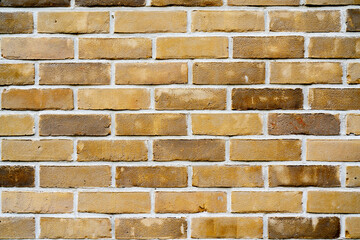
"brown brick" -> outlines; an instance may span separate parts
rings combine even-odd
[[[155,192],[155,213],[193,213],[206,212],[213,213],[226,212],[226,205],[227,197],[225,192]]]
[[[311,113],[307,114],[285,114],[270,113],[268,120],[268,131],[270,135],[292,135],[296,134],[309,135],[338,135],[340,132],[340,122],[338,113],[335,115],[318,113],[312,114]]]
[[[188,70],[187,63],[178,62],[170,62],[166,63],[162,62],[158,62],[154,63],[116,63],[116,73],[115,78],[116,84],[126,84],[145,85],[168,84],[182,84],[188,82]]]
[[[360,192],[347,192],[325,191],[309,191],[308,194],[307,208],[307,212],[314,213],[360,213]]]
[[[151,39],[147,38],[79,38],[79,58],[82,59],[135,59],[150,58],[152,55],[152,43]]]
[[[305,12],[299,11],[271,11],[269,15],[270,17],[270,31],[277,32],[338,32],[341,30],[340,15],[340,11],[309,11]]]
[[[347,31],[350,32],[356,32],[360,31],[360,9],[348,9],[347,12]]]
[[[355,239],[360,238],[360,227],[359,229],[360,223],[360,218],[358,217],[347,217],[345,221],[345,232],[346,238],[350,238]]]
[[[3,136],[14,136],[29,135],[33,135],[34,133],[34,119],[31,115],[27,114],[18,114],[14,115],[12,114],[10,115],[0,115],[0,135]]]
[[[263,110],[284,109],[288,110],[293,109],[303,109],[303,96],[302,89],[299,88],[295,89],[274,89],[268,88],[262,89],[240,88],[234,88],[232,91],[232,110]]]
[[[326,59],[333,58],[360,58],[360,50],[356,48],[360,43],[360,38],[352,37],[311,37],[309,45],[309,58],[328,58]]]
[[[258,58],[262,59],[271,58],[303,58],[304,54],[304,38],[299,36],[272,36],[268,37],[233,37],[234,44],[233,55],[234,58],[251,58],[249,59]]]
[[[346,186],[349,187],[360,187],[360,166],[347,166],[346,169]]]
[[[33,18],[32,13],[26,12],[0,12],[0,33],[5,34],[11,34],[28,33],[32,33],[33,31]]]
[[[150,197],[149,193],[145,192],[80,192],[78,198],[78,211],[81,212],[106,213],[150,213]]]
[[[151,136],[162,136],[169,135],[182,136],[187,135],[187,129],[186,116],[185,114],[159,113],[151,113],[149,114],[116,114],[115,122],[116,124],[116,135],[127,136],[133,136],[131,135],[140,136],[148,135]]]
[[[73,148],[73,144],[72,140],[58,139],[51,139],[47,140],[43,139],[44,140],[2,140],[2,160],[5,161],[68,161],[72,160]]]
[[[261,11],[208,11],[196,10],[192,12],[192,32],[219,32],[217,31],[225,32],[237,32],[260,31],[264,31],[265,28],[264,23],[264,13]]]
[[[70,89],[11,89],[3,91],[1,100],[3,109],[20,110],[49,110],[53,109],[64,110],[71,110],[74,108],[73,101],[73,91]]]
[[[69,192],[2,192],[2,212],[9,213],[65,213],[69,213],[73,212],[73,193]]]
[[[356,135],[360,135],[360,114],[348,114],[346,118],[347,122],[347,135],[351,135],[352,134]]]
[[[193,166],[193,172],[192,185],[196,187],[263,187],[264,183],[261,166]]]
[[[168,218],[115,218],[115,235],[116,239],[182,239],[186,238],[187,232],[187,222],[185,218],[172,218],[166,217]],[[133,231],[129,231],[130,228]]]
[[[340,187],[340,175],[339,166],[313,165],[309,166],[281,165],[269,166],[269,183],[270,187],[280,187],[278,186],[287,187],[307,187],[311,186],[318,187]]]
[[[83,140],[79,140],[77,146],[78,161],[147,161],[148,157],[147,149],[145,141],[139,140],[112,140],[114,141],[102,140],[97,141],[89,140],[90,141]]]
[[[347,69],[347,83],[350,84],[360,84],[360,63],[349,63]]]
[[[300,4],[300,0],[229,0],[228,3],[228,5],[233,6],[297,6]]]
[[[32,64],[26,64],[20,63],[22,64],[0,64],[0,85],[30,85],[34,84],[35,80],[35,72],[34,65]]]
[[[340,237],[340,222],[339,218],[335,217],[314,217],[310,218],[300,217],[270,217],[268,224],[268,234],[270,239],[286,239],[290,238],[313,239],[334,239]]]
[[[270,83],[273,84],[342,84],[342,68],[341,63],[329,62],[270,62]]]
[[[129,110],[148,109],[150,105],[150,92],[146,89],[106,89],[93,88],[89,89],[78,89],[78,109],[100,109],[123,110]]]
[[[360,88],[333,89],[320,88],[316,89],[309,89],[309,103],[312,109],[331,110],[360,110]]]
[[[83,136],[87,135],[92,136],[105,136],[110,134],[110,127],[111,121],[109,115],[101,114],[96,115],[94,114],[81,115],[65,114],[45,114],[40,116],[40,136]]]
[[[234,161],[301,161],[301,141],[293,139],[261,139],[257,140],[243,139],[234,139],[230,141],[230,159]]]
[[[110,16],[109,12],[38,12],[38,18],[37,29],[39,33],[73,33],[77,34],[82,33],[108,33],[110,28]]]
[[[223,4],[224,3],[220,0],[152,0],[151,2],[151,6],[194,6],[198,6],[202,7],[209,6],[222,6]]]
[[[28,166],[0,166],[0,187],[34,187],[35,176],[35,172],[34,167]]]
[[[157,39],[156,44],[156,59],[183,59],[206,58],[228,58],[228,38],[224,37],[163,37]]]
[[[158,110],[224,110],[226,107],[226,89],[202,88],[161,88],[159,89],[155,89],[155,108]]]
[[[31,238],[35,238],[35,219],[33,218],[8,217],[7,217],[4,217],[0,218],[0,238],[5,239],[16,239]]]
[[[302,210],[302,192],[294,192],[286,191],[276,192],[264,191],[258,192],[243,191],[239,192],[232,192],[231,206],[232,212],[241,213],[253,213],[276,212],[283,212],[300,213]]]
[[[1,39],[1,52],[3,57],[9,59],[15,59],[34,60],[38,59],[43,60],[49,59],[53,60],[60,59],[70,59],[74,58],[74,43],[72,39],[68,38],[26,38],[22,37],[18,38],[10,38],[6,37]]]
[[[359,5],[360,3],[360,1],[358,0],[306,0],[306,4],[309,5]]]
[[[196,62],[193,66],[193,84],[203,84],[205,85],[210,84],[214,85],[233,84],[239,85],[256,84],[265,84],[265,63],[259,62]]]
[[[73,188],[80,187],[109,187],[111,184],[111,166],[41,166],[40,171],[40,186],[43,187]]]
[[[70,1],[72,0],[47,0],[43,1],[35,0],[2,0],[0,3],[0,7],[70,7]]]
[[[75,0],[75,4],[76,6],[89,7],[109,7],[122,6],[135,7],[144,6],[145,4],[145,0],[105,0],[107,1],[101,0]]]
[[[262,218],[258,217],[205,217],[201,218],[193,218],[191,224],[191,238],[231,238],[233,239],[238,238],[251,238],[253,239],[258,238],[262,238],[263,234],[263,223]]]
[[[191,114],[192,124],[192,133],[196,135],[253,135],[260,135],[263,133],[262,128],[262,118],[259,114],[251,113],[242,113],[238,114]]]
[[[106,63],[41,63],[39,66],[39,74],[40,78],[39,83],[42,85],[110,85],[110,64]]]
[[[194,139],[190,140],[180,139],[169,139],[167,140],[154,140],[153,147],[154,160],[157,161],[225,161],[225,143],[223,140],[215,139]]]

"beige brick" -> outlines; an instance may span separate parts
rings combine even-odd
[[[119,11],[115,13],[115,33],[145,33],[168,32],[186,32],[187,28],[187,15],[186,11]]]
[[[0,84],[1,86],[6,85],[30,85],[34,84],[35,80],[35,69],[33,64],[30,64],[22,63],[20,64],[0,64]]]
[[[307,212],[314,213],[360,213],[360,204],[359,206],[360,198],[360,192],[347,192],[325,191],[309,191],[308,193],[307,208]]]
[[[329,59],[334,58],[360,58],[360,49],[357,47],[360,43],[360,38],[352,37],[311,37],[309,45],[309,58],[325,58]]]
[[[148,157],[146,142],[141,140],[100,140],[96,141],[90,140],[79,140],[77,146],[77,160],[80,161],[147,161]]]
[[[74,108],[73,99],[73,91],[70,89],[10,89],[3,91],[2,96],[1,103],[3,109],[20,110],[49,110],[53,109],[60,110],[71,110]]]
[[[226,107],[226,89],[200,88],[160,88],[155,90],[155,108],[158,110],[224,110]]]
[[[234,239],[241,238],[251,238],[253,239],[258,238],[262,238],[263,234],[263,223],[262,218],[258,217],[205,217],[201,218],[193,218],[191,224],[191,238],[230,238]]]
[[[2,192],[2,212],[9,213],[65,213],[69,213],[73,212],[73,193],[69,192],[8,192],[4,191],[6,192]]]
[[[15,114],[17,115],[12,114],[10,115],[0,115],[0,135],[3,136],[14,136],[29,135],[33,135],[34,133],[34,119],[31,115],[27,114]]]
[[[77,238],[75,239],[84,238],[96,239],[99,238],[111,238],[111,226],[110,219],[106,218],[41,218],[40,223],[41,231],[40,238]]]
[[[24,37],[12,38],[6,37],[1,39],[1,52],[3,57],[9,59],[14,59],[35,60],[37,59],[42,60],[51,59],[49,60],[64,59],[70,59],[74,58],[74,43],[72,39],[68,38],[25,38]]]
[[[351,238],[353,239],[360,238],[360,218],[358,217],[347,217],[345,221],[345,232],[346,238]]]
[[[0,238],[5,239],[16,239],[31,238],[35,238],[35,219],[33,218],[8,217],[7,217],[4,217],[0,218]]]
[[[347,69],[347,83],[350,84],[360,84],[360,63],[349,63]]]
[[[151,2],[151,6],[194,6],[199,6],[203,7],[208,6],[222,6],[223,4],[224,3],[220,0],[177,0],[152,0]]]
[[[300,0],[229,0],[228,5],[233,6],[297,6],[300,4]]]
[[[115,122],[116,124],[116,135],[126,136],[129,135],[141,136],[146,135],[154,136],[171,135],[175,135],[182,136],[187,135],[187,127],[186,116],[185,114],[157,113],[149,114],[116,114]]]
[[[149,193],[145,192],[80,192],[78,198],[78,211],[81,212],[104,213],[150,213],[150,197]]]
[[[234,161],[301,161],[301,141],[293,139],[274,139],[264,140],[236,139],[230,141],[230,159]]]
[[[190,140],[182,139],[171,139],[167,140],[154,140],[153,145],[153,152],[155,161],[225,161],[225,141],[218,139],[194,139]]]
[[[156,44],[156,59],[177,59],[210,58],[228,58],[228,39],[225,37],[163,37],[157,39]]]
[[[192,133],[196,135],[253,135],[260,135],[263,133],[262,128],[262,116],[258,114],[252,113],[242,113],[236,114],[191,114],[192,124]]]
[[[155,192],[155,213],[193,213],[206,212],[213,213],[226,212],[226,208],[227,196],[225,192]]]
[[[341,63],[329,62],[270,62],[270,83],[273,84],[342,84],[342,68]]]
[[[264,183],[262,171],[262,166],[193,166],[193,172],[192,185],[196,187],[263,187]]]
[[[152,43],[151,39],[147,38],[79,38],[79,58],[82,59],[135,59],[150,58],[152,55]]]
[[[309,5],[359,5],[360,3],[360,1],[358,0],[306,0],[306,4]]]
[[[187,63],[173,62],[158,62],[154,63],[115,63],[116,71],[115,78],[116,84],[131,84],[140,85],[175,84],[182,84],[188,82],[188,68]]]
[[[359,18],[360,13],[360,9],[347,9],[347,31],[350,32],[359,32],[360,30],[360,16]]]
[[[105,0],[107,1],[101,0],[75,0],[75,4],[76,6],[87,7],[108,7],[123,6],[134,7],[145,6],[145,0]]]
[[[32,33],[33,31],[33,17],[32,13],[28,12],[0,12],[0,33],[5,34],[13,34],[28,33]]]
[[[70,7],[70,0],[48,0],[44,1],[34,0],[2,0],[0,3],[0,7]]]
[[[360,110],[360,88],[352,88],[334,89],[318,88],[316,89],[309,89],[309,104],[312,109],[331,110]]]
[[[80,187],[109,187],[111,184],[111,166],[40,166],[40,186],[43,187],[73,188]]]
[[[347,122],[347,135],[351,135],[352,134],[356,135],[360,135],[360,114],[348,114],[346,118]]]
[[[2,140],[2,160],[5,161],[68,161],[72,160],[73,148],[73,140],[57,139],[51,139],[47,140],[43,139],[44,140]]]
[[[346,169],[346,186],[349,187],[360,187],[360,166],[347,166]]]
[[[197,10],[192,12],[192,32],[219,32],[217,31],[225,32],[237,32],[260,31],[264,31],[265,27],[264,17],[264,13],[261,11],[209,11]]]

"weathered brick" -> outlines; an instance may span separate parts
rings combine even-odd
[[[71,110],[74,108],[73,101],[73,91],[70,89],[10,89],[3,91],[2,96],[1,103],[3,109],[20,110],[45,110],[50,109],[67,110]]]
[[[40,116],[40,123],[39,121],[40,129],[40,136],[83,136],[87,135],[92,136],[105,136],[110,134],[110,127],[111,121],[109,115],[99,114],[100,115],[90,114],[83,115],[65,114],[45,114]]]
[[[359,5],[360,3],[360,1],[358,0],[306,0],[306,4],[309,5]]]
[[[263,234],[263,223],[262,218],[258,217],[205,217],[201,218],[193,218],[191,224],[191,238],[230,238],[234,239],[239,238],[251,238],[253,239],[258,238],[262,238]]]
[[[228,58],[228,38],[224,37],[163,37],[157,39],[156,44],[156,59],[178,59],[211,58]]]
[[[215,85],[232,84],[240,85],[255,84],[265,84],[265,63],[259,62],[196,62],[193,66],[193,84],[205,84],[203,85],[211,84]]]
[[[34,187],[35,176],[35,172],[34,167],[28,166],[0,166],[0,187]]]
[[[352,134],[356,135],[360,135],[360,114],[348,114],[346,118],[347,122],[347,135],[351,135]]]
[[[34,84],[35,80],[35,72],[34,65],[32,64],[26,64],[20,63],[22,64],[0,64],[0,85],[29,85]]]
[[[360,38],[352,37],[311,37],[309,45],[309,58],[328,58],[326,59],[333,58],[360,58],[360,49],[357,47],[360,43]]]
[[[304,38],[299,36],[272,36],[268,37],[233,37],[234,44],[233,51],[233,58],[248,58],[252,59],[257,58],[263,59],[270,58],[303,58],[304,54]]]
[[[232,110],[263,110],[284,109],[288,110],[293,109],[303,109],[303,96],[302,89],[299,88],[295,89],[274,89],[268,88],[262,89],[240,88],[234,88],[232,91]]]
[[[360,110],[360,88],[354,88],[338,89],[314,88],[309,90],[309,103],[312,109],[331,110]]]
[[[347,217],[345,221],[345,232],[346,238],[350,238],[355,239],[360,238],[360,227],[359,229],[360,223],[360,218],[358,217]]]
[[[113,7],[118,6],[137,7],[144,6],[145,4],[145,0],[105,0],[107,1],[101,0],[75,0],[75,4],[76,6],[89,7]]]
[[[35,219],[33,218],[8,217],[7,217],[4,217],[0,218],[0,238],[5,239],[16,239],[31,238],[35,238]]]
[[[270,217],[268,224],[268,234],[270,239],[286,239],[290,238],[313,239],[334,239],[340,237],[340,222],[339,218],[335,217],[314,217],[310,218],[300,217]]]
[[[297,6],[300,4],[300,0],[229,0],[228,3],[228,5],[233,6]]]
[[[347,83],[350,84],[360,84],[360,63],[349,63],[347,69]]]
[[[340,187],[340,175],[339,166],[313,165],[302,166],[288,165],[275,165],[269,167],[269,187],[306,187],[310,186],[319,187]]]
[[[111,76],[110,75],[110,64],[106,63],[40,63],[39,66],[39,83],[42,85],[109,85]]]
[[[9,59],[15,59],[34,60],[38,59],[43,60],[49,59],[53,60],[60,59],[70,59],[74,58],[74,43],[72,39],[68,38],[48,38],[44,37],[40,38],[26,38],[22,37],[18,38],[12,38],[6,37],[1,39],[1,52],[3,57]]]
[[[182,239],[186,238],[187,232],[187,222],[185,218],[172,218],[166,217],[168,218],[115,218],[115,235],[116,239]],[[130,228],[133,231],[129,231]]]
[[[270,62],[270,83],[273,84],[342,84],[342,75],[343,73],[341,63],[329,62]]]
[[[158,110],[224,110],[226,107],[226,89],[200,88],[160,88],[155,90],[155,108]]]
[[[235,139],[230,141],[230,159],[234,161],[301,161],[301,141],[293,139],[277,139],[261,140],[239,139]]]
[[[172,84],[182,84],[188,82],[188,70],[187,63],[168,62],[168,63],[159,62],[155,63],[115,63],[116,71],[115,78],[116,84],[130,84],[141,85]]]
[[[151,6],[194,6],[198,6],[202,7],[209,6],[222,6],[223,4],[224,3],[220,0],[152,0],[151,2]]]
[[[347,31],[352,32],[356,32],[360,31],[360,9],[348,9],[347,12]]]
[[[149,193],[143,192],[80,192],[78,198],[78,211],[81,212],[104,213],[150,213],[150,197]]]
[[[101,140],[97,141],[89,140],[79,140],[77,146],[77,160],[80,161],[147,161],[148,157],[147,149],[145,141],[139,140],[112,140],[114,141],[106,140]]]
[[[252,113],[242,113],[238,114],[191,114],[192,124],[192,133],[196,135],[256,135],[260,135],[263,133],[262,128],[262,116],[258,114]]]
[[[213,139],[196,139],[191,140],[179,139],[170,139],[168,140],[154,140],[153,145],[153,152],[155,161],[225,161],[225,143],[223,140]]]
[[[83,239],[88,238],[92,239],[99,238],[111,238],[111,226],[110,219],[106,218],[50,218],[41,218],[40,223],[41,231],[40,238],[60,238],[73,239],[71,238],[79,239]]]
[[[78,89],[78,109],[100,109],[123,110],[129,110],[148,109],[150,105],[150,92],[146,89],[106,89],[93,88],[89,89]]]
[[[226,207],[227,197],[225,192],[155,192],[155,213],[193,213],[206,212],[213,213],[226,212]]]
[[[38,18],[37,29],[39,33],[73,33],[77,34],[84,33],[108,33],[110,28],[110,16],[109,12],[38,12]]]
[[[237,32],[260,31],[264,31],[265,28],[264,23],[264,13],[261,11],[207,11],[197,10],[192,12],[192,32],[215,32],[219,31],[224,32]]]
[[[168,32],[186,32],[187,28],[187,13],[184,11],[119,11],[115,13],[115,33],[145,33]]]
[[[80,187],[109,187],[111,184],[111,166],[41,166],[40,171],[40,186],[43,187],[73,188]]]
[[[325,191],[309,191],[308,194],[307,208],[307,212],[314,213],[360,213],[360,192],[347,192]]]
[[[277,32],[338,32],[341,30],[340,15],[340,11],[309,11],[305,12],[299,11],[271,11],[269,15],[270,17],[270,31]]]
[[[0,12],[0,33],[5,34],[11,34],[28,33],[32,33],[33,31],[33,18],[32,13],[26,12]]]
[[[70,7],[70,1],[72,0],[47,0],[43,1],[35,0],[2,0],[0,3],[0,7]]]
[[[187,135],[187,129],[186,116],[185,114],[159,113],[152,113],[148,114],[116,114],[115,122],[116,124],[116,129],[115,131],[116,135],[133,135],[137,136],[148,135],[161,135],[159,136],[166,135],[176,135],[180,136]]]
[[[347,166],[346,169],[346,186],[349,187],[360,187],[360,166]]]
[[[135,59],[150,58],[152,55],[152,43],[151,39],[147,38],[79,38],[79,58],[82,59]]]
[[[18,114],[14,115],[12,114],[10,115],[0,115],[0,135],[3,136],[14,136],[29,135],[33,135],[34,133],[34,119],[31,115],[27,114]]]
[[[2,192],[2,212],[9,213],[71,213],[73,210],[73,193],[69,192],[8,192],[4,191],[6,192]]]
[[[330,114],[315,113],[294,114],[290,114],[281,113],[283,114],[274,113],[270,113],[268,119],[268,131],[270,135],[292,135],[296,134],[311,135],[338,135],[340,132],[340,120],[338,114],[334,115]]]
[[[51,139],[47,140],[43,139],[44,140],[2,140],[2,160],[5,161],[68,161],[72,160],[73,146],[72,140],[58,139]]]

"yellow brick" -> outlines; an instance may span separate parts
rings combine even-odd
[[[27,114],[16,115],[10,114],[12,115],[0,115],[0,135],[5,136],[14,136],[29,135],[33,135],[34,133],[34,119],[31,115]]]
[[[35,80],[35,69],[33,64],[28,64],[24,63],[26,64],[0,64],[0,84],[1,86],[6,85],[29,85],[34,84]]]
[[[151,6],[194,6],[219,6],[223,5],[223,4],[222,0],[190,0],[192,1],[184,0],[152,0],[151,2]]]
[[[309,90],[309,104],[311,109],[328,110],[356,110],[360,109],[360,88],[332,88],[334,89],[328,88],[329,89],[323,88],[314,88]]]
[[[229,0],[228,5],[233,6],[297,6],[300,4],[300,0]]]
[[[347,121],[347,134],[349,135],[353,134],[358,135],[360,135],[360,114],[348,114],[346,119]]]
[[[309,5],[355,5],[353,4],[358,5],[360,4],[360,1],[358,0],[306,0],[306,4]]]
[[[347,217],[345,221],[345,232],[346,238],[349,238],[356,239],[360,238],[360,217]]]
[[[0,238],[5,239],[12,239],[35,238],[35,219],[33,218],[29,218],[9,217],[4,217],[0,218]]]
[[[0,33],[3,34],[13,34],[28,33],[32,33],[33,31],[33,17],[32,13],[28,12],[1,12],[0,15]]]
[[[356,161],[360,161],[360,140],[328,140],[312,139],[308,139],[307,142],[307,152],[306,157],[308,161],[352,161],[350,162]]]
[[[346,186],[349,187],[360,187],[360,166],[347,166],[346,169]]]
[[[307,208],[307,212],[314,213],[360,213],[360,192],[347,192],[325,191],[309,191],[308,193]]]
[[[309,44],[309,58],[360,58],[360,51],[357,47],[360,43],[360,38],[352,37],[311,37]]]
[[[360,63],[349,63],[347,69],[347,80],[348,84],[360,84]]]

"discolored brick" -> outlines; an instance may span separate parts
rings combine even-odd
[[[33,64],[22,63],[20,64],[0,64],[0,84],[1,86],[6,85],[31,85],[35,83],[35,69]]]
[[[360,63],[349,63],[347,69],[347,83],[350,84],[360,84]]]
[[[224,3],[220,0],[152,0],[151,2],[151,6],[157,6],[161,7],[170,6],[189,6],[187,7],[194,6],[204,7],[207,6],[222,6],[223,4]]]
[[[0,3],[0,7],[70,7],[70,1],[72,0],[2,0]]]
[[[34,119],[31,115],[27,114],[21,114],[12,115],[14,114],[8,115],[0,115],[0,136],[13,136],[30,135],[34,135]]]
[[[32,13],[26,12],[0,12],[0,33],[3,34],[13,34],[28,33],[32,33],[33,31],[33,17]]]
[[[351,238],[353,239],[360,238],[360,228],[359,230],[360,222],[360,218],[358,217],[347,217],[345,220],[345,234],[346,238]]]
[[[347,9],[347,31],[350,32],[356,32],[360,31],[360,9]]]
[[[360,88],[348,88],[338,89],[330,88],[332,89],[320,88],[314,88],[309,90],[309,103],[312,109],[331,110],[360,110]]]
[[[133,7],[137,7],[144,6],[145,4],[145,0],[105,0],[107,1],[101,0],[75,0],[75,4],[76,6],[85,7],[115,7],[120,6]]]
[[[0,166],[0,187],[34,187],[35,177],[35,171],[34,167],[28,166]]]
[[[360,204],[359,206],[360,198],[360,192],[350,192],[328,191],[309,191],[308,194],[307,208],[307,212],[312,213],[360,213]]]
[[[347,166],[346,169],[346,186],[349,187],[360,187],[360,166]]]
[[[229,0],[228,5],[233,6],[297,6],[300,4],[300,0]]]
[[[347,124],[346,131],[347,135],[351,135],[352,134],[356,135],[360,135],[360,114],[348,114],[346,118]]]
[[[309,44],[309,58],[324,58],[328,59],[337,58],[360,58],[360,51],[357,46],[360,44],[360,38],[352,37],[311,37]]]
[[[1,218],[0,219],[0,238],[5,239],[16,239],[31,238],[35,238],[35,218],[31,217],[24,218],[22,217],[3,217]]]

